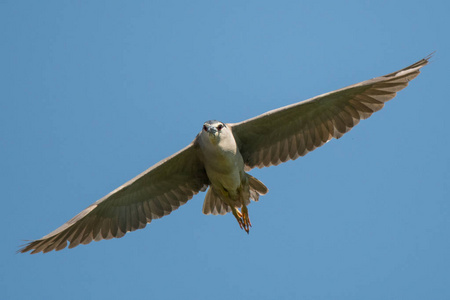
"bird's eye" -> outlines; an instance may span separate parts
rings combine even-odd
[[[221,124],[217,126],[217,129],[220,131],[224,126]]]
[[[205,125],[203,125],[203,130],[206,131],[207,131],[207,126]]]

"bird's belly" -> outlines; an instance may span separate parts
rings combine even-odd
[[[214,172],[216,171],[207,172],[209,178],[211,182],[211,185],[216,188],[227,191],[229,193],[233,194],[240,188],[241,184],[241,179],[240,172],[236,170],[232,170],[234,171],[224,173],[222,172]]]
[[[212,186],[216,189],[224,190],[230,194],[234,194],[241,186],[242,178],[245,174],[244,170],[244,166],[242,157],[239,152],[232,155],[231,154],[225,155],[217,155],[213,162],[212,160],[205,164],[207,174]]]

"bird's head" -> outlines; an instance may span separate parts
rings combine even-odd
[[[206,121],[203,125],[201,135],[206,136],[207,136],[210,141],[214,144],[217,144],[224,135],[226,135],[227,131],[229,130],[226,124],[222,122],[214,120],[209,120],[211,121]]]

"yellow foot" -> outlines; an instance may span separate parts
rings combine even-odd
[[[247,233],[248,235],[250,227],[252,226],[250,221],[247,207],[244,205],[242,208],[241,218],[243,223],[243,228]]]
[[[233,207],[232,210],[232,212],[238,222],[241,229],[243,229],[243,221],[241,212],[237,209]]]
[[[249,230],[252,225],[251,224],[246,206],[243,206],[242,208],[242,212],[241,212],[237,209],[233,207],[232,210],[232,212],[238,222],[239,225],[241,229],[244,229],[248,234],[249,232]]]

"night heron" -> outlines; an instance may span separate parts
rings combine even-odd
[[[422,67],[428,64],[431,55],[407,67],[398,71],[353,85],[297,103],[270,111],[261,115],[239,123],[229,124],[214,120],[205,122],[201,131],[187,147],[160,162],[91,205],[59,228],[42,238],[28,243],[18,251],[36,253],[64,249],[70,241],[69,248],[99,240],[123,237],[127,232],[143,228],[153,220],[169,214],[201,191],[207,190],[203,207],[203,214],[225,214],[231,211],[241,227],[248,233],[251,226],[247,206],[251,200],[257,201],[260,195],[265,195],[269,191],[264,184],[246,172],[255,167],[261,168],[296,159],[321,146],[333,138],[339,138],[362,120],[367,118],[380,109],[412,80],[419,74]]]

